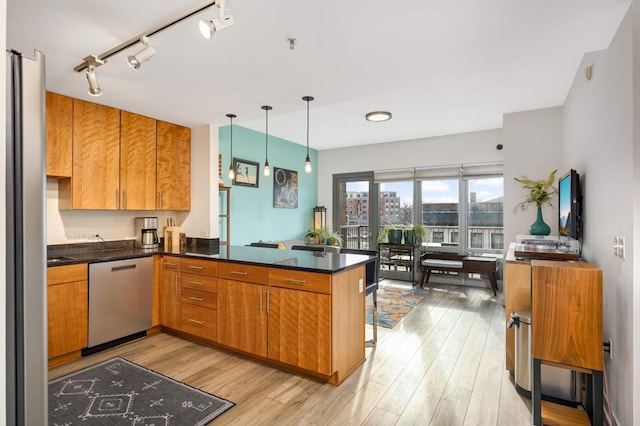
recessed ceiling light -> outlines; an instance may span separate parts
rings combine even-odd
[[[371,112],[367,113],[365,117],[367,121],[377,122],[386,121],[390,119],[391,119],[392,115],[390,112],[384,111],[373,111],[375,112]]]

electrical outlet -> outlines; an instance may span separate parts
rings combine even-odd
[[[618,242],[618,237],[616,236],[614,236],[613,241],[613,250],[614,256],[618,256],[619,254],[619,252],[618,247],[619,249]]]
[[[613,360],[613,348],[612,339],[610,338],[608,338],[609,348],[609,356],[610,360]]]
[[[625,238],[620,236],[618,238],[618,247],[619,245],[618,252],[618,256],[624,259],[625,257]]]

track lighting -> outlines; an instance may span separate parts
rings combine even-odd
[[[211,39],[216,31],[221,30],[228,27],[233,25],[234,21],[232,15],[225,15],[225,0],[216,0],[215,4],[220,10],[218,18],[211,20],[199,20],[199,28],[200,32],[205,39]]]
[[[232,114],[226,114],[226,115],[230,120],[230,164],[229,169],[228,176],[231,180],[235,179],[235,171],[233,167],[233,118],[236,118],[236,115]]]
[[[309,103],[314,100],[314,97],[310,96],[305,96],[301,99],[307,102],[307,148],[306,155],[305,168],[304,168],[306,173],[311,173],[312,171],[312,167],[309,155]]]
[[[268,111],[273,109],[272,108],[271,106],[266,106],[266,105],[261,107],[265,112],[265,119],[266,117],[265,124],[266,122],[265,129],[265,162],[263,172],[265,177],[266,176],[270,176],[270,169],[268,159]]]
[[[184,12],[178,15],[173,18],[148,29],[137,36],[126,41],[106,51],[99,55],[90,55],[84,58],[81,63],[75,66],[73,70],[78,73],[86,71],[86,77],[89,82],[90,87],[89,92],[92,96],[99,96],[102,92],[97,83],[95,75],[95,69],[100,66],[106,63],[108,59],[115,55],[119,54],[141,42],[145,44],[145,48],[135,55],[128,56],[127,60],[129,64],[134,70],[138,70],[141,64],[155,55],[155,49],[148,45],[147,38],[155,35],[175,25],[196,15],[213,6],[217,6],[220,10],[219,17],[211,21],[204,21],[205,25],[201,24],[207,31],[202,35],[208,36],[205,33],[209,33],[208,39],[212,37],[213,31],[219,30],[233,25],[233,15],[225,15],[224,6],[225,0],[210,0],[205,3]]]
[[[149,43],[148,37],[144,36],[139,40],[145,47],[141,51],[134,55],[130,55],[127,57],[127,61],[131,68],[137,71],[140,67],[142,63],[152,58],[156,54],[155,50]]]
[[[87,69],[86,74],[86,78],[88,82],[89,86],[89,90],[88,91],[89,95],[94,96],[99,96],[103,93],[101,89],[98,84],[95,72],[95,66],[91,65]]]

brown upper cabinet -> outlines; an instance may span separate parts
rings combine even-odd
[[[71,191],[68,208],[75,209],[88,209],[115,210],[119,209],[120,129],[120,110],[114,108],[74,99],[73,130],[73,175],[70,183]]]
[[[73,112],[73,98],[49,92],[46,92],[46,172],[48,176],[61,177],[72,177],[72,172]]]
[[[156,206],[155,200],[156,188],[156,120],[121,110],[120,145],[120,209],[127,210],[155,210]]]
[[[156,210],[190,210],[190,183],[191,133],[189,128],[161,121],[157,121],[157,191]]]
[[[59,177],[59,209],[124,210],[190,210],[190,129],[117,109],[47,92],[47,176]]]

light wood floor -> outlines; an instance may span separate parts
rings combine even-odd
[[[530,403],[515,392],[512,380],[504,368],[504,308],[488,289],[431,284],[428,296],[393,329],[378,328],[378,346],[366,350],[367,362],[338,387],[278,370],[247,358],[197,344],[163,333],[119,346],[51,370],[48,375],[51,379],[115,356],[119,356],[200,389],[235,402],[236,406],[214,421],[215,425],[256,425],[260,424],[299,425],[531,425]]]

